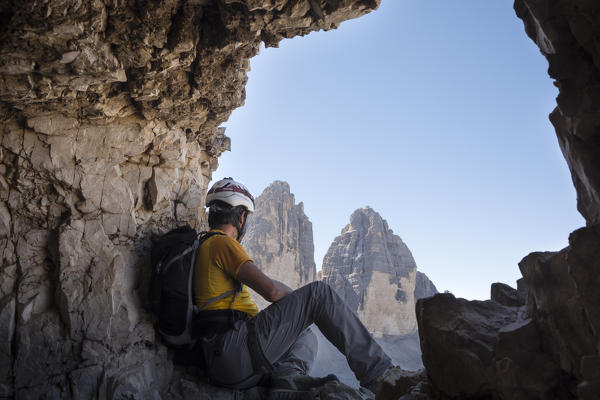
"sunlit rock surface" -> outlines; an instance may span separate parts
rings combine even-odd
[[[229,148],[229,140],[219,126],[244,102],[249,58],[257,54],[261,43],[274,47],[283,38],[304,35],[314,30],[335,28],[342,21],[365,14],[378,6],[378,0],[294,1],[203,1],[139,1],[55,0],[43,1],[0,1],[0,397],[31,399],[106,398],[154,399],[173,395],[173,368],[166,348],[159,343],[145,303],[149,275],[148,254],[151,237],[184,222],[203,229],[205,193],[220,154]]]
[[[316,267],[314,259],[314,250],[312,224],[304,213],[303,203],[296,204],[288,183],[280,181],[275,181],[263,191],[261,195],[255,199],[255,212],[249,216],[248,221],[247,233],[243,239],[242,244],[259,268],[268,276],[284,283],[293,289],[297,289],[315,280],[316,274]],[[259,295],[253,292],[253,297],[261,309],[269,304]]]
[[[356,210],[350,217],[350,224],[343,229],[340,236],[336,237],[325,255],[322,270],[322,280],[332,286],[345,301],[358,315],[370,332],[377,336],[392,335],[407,335],[415,332],[417,327],[414,309],[415,303],[415,294],[426,296],[434,293],[435,288],[426,277],[419,278],[421,284],[417,289],[417,266],[409,249],[399,237],[394,234],[379,214],[369,207]]]
[[[414,294],[415,301],[425,297],[429,297],[439,292],[436,287],[432,281],[427,277],[427,275],[417,270]]]

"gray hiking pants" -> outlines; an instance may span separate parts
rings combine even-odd
[[[350,367],[361,384],[369,383],[378,377],[392,365],[391,360],[374,340],[361,322],[329,285],[317,281],[294,291],[262,311],[255,317],[247,321],[236,321],[234,328],[216,337],[204,339],[203,346],[208,374],[212,381],[223,386],[242,389],[257,385],[267,371],[272,371],[273,375],[281,374],[294,369],[308,373],[316,354],[317,341],[314,333],[308,327],[314,322],[324,335],[346,358]]]

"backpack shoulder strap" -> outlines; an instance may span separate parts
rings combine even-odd
[[[236,281],[237,283],[236,288],[227,292],[221,294],[221,295],[211,298],[200,307],[194,305],[194,311],[198,312],[217,301],[227,297],[235,293],[234,304],[238,294],[242,289],[242,284]],[[199,240],[198,249],[202,244],[202,243],[212,236],[217,235],[221,235],[226,236],[223,232],[210,231],[208,232],[201,232],[199,236]]]
[[[227,236],[226,235],[226,234],[222,232],[218,231],[203,231],[198,234],[198,238],[200,242],[201,243],[207,239],[215,235]]]

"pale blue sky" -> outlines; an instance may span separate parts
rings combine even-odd
[[[366,205],[373,207],[410,248],[420,270],[426,273],[441,291],[449,290],[458,296],[473,299],[488,299],[491,282],[504,282],[514,286],[520,275],[517,263],[531,251],[556,251],[566,246],[569,232],[585,224],[576,210],[576,195],[548,116],[555,106],[557,91],[546,74],[547,62],[524,32],[523,25],[512,9],[513,0],[484,1],[480,0],[383,0],[380,9],[359,19],[342,23],[338,30],[282,41],[279,49],[265,49],[251,60],[246,105],[236,110],[225,125],[232,140],[232,151],[224,154],[213,179],[231,176],[247,185],[257,197],[272,180],[287,180],[298,202],[304,202],[305,210],[313,225],[317,269],[333,239],[349,221],[351,212]]]

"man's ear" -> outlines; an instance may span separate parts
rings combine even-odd
[[[241,213],[240,218],[240,225],[243,225],[247,217],[247,215],[248,211],[246,210],[245,210]]]

